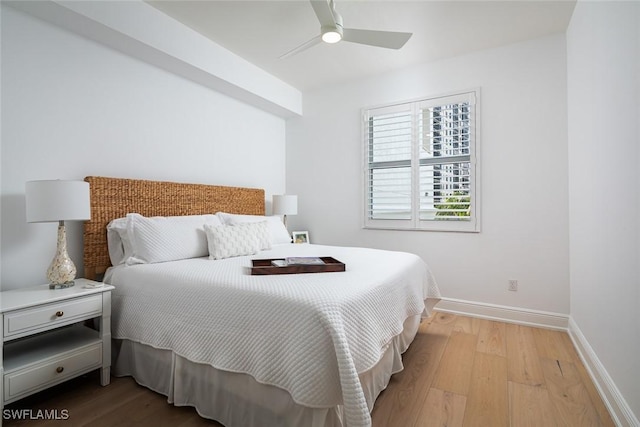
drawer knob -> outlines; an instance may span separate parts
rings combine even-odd
[[[55,313],[56,317],[62,317],[64,314],[64,312],[62,311],[58,311]]]
[[[58,373],[62,373],[64,371],[64,367],[60,366],[56,368],[56,372]]]

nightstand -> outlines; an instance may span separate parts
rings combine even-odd
[[[106,386],[110,381],[111,349],[111,331],[110,326],[112,286],[84,279],[75,279],[75,286],[69,288],[50,290],[48,284],[0,292],[0,305],[3,326],[0,343],[0,410],[7,404],[72,378],[97,369],[101,369],[101,385]],[[84,325],[86,320],[94,319],[97,330]]]

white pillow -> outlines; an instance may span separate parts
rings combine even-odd
[[[220,218],[223,223],[227,225],[234,225],[244,223],[267,221],[267,225],[271,236],[271,244],[274,245],[276,244],[291,243],[291,237],[279,216],[269,216],[249,215],[231,214],[222,212],[218,212],[216,215]]]
[[[271,235],[269,230],[267,221],[262,218],[262,221],[254,222],[244,222],[236,223],[227,226],[231,227],[244,226],[250,230],[247,232],[255,234],[259,250],[268,250],[272,248],[271,241]]]
[[[209,255],[209,259],[221,259],[238,256],[248,255],[252,255],[260,251],[260,246],[259,242],[267,233],[266,222],[258,223],[245,223],[232,226],[224,225],[213,226],[205,225],[204,228],[207,236]]]
[[[204,215],[157,217],[145,217],[136,213],[131,213],[126,216],[126,234],[123,243],[126,264],[156,263],[191,258],[203,257],[208,255],[207,239],[204,230],[204,225],[220,225],[220,220],[214,215]],[[128,240],[130,247],[130,253],[127,253],[127,247],[124,243]]]
[[[127,218],[119,218],[111,221],[107,226],[107,239],[109,256],[112,264],[114,266],[125,263],[126,259],[131,256],[132,252],[131,245],[127,235]]]

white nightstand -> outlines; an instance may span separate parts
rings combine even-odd
[[[93,288],[89,285],[101,283],[83,279],[76,279],[74,288],[49,290],[48,284],[0,292],[0,305],[3,326],[0,343],[0,410],[7,404],[72,378],[96,369],[101,369],[101,385],[106,386],[110,381],[111,347],[111,331],[110,326],[112,286],[108,285]],[[98,330],[85,326],[84,320],[95,319]]]

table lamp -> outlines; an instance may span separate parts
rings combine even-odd
[[[273,195],[272,200],[272,213],[275,215],[283,215],[283,222],[286,228],[286,215],[293,215],[297,214],[297,195]]]
[[[30,181],[26,183],[26,215],[28,223],[51,222],[58,222],[57,243],[56,253],[47,271],[50,289],[57,289],[73,286],[77,270],[67,251],[65,226],[64,221],[82,221],[91,219],[89,183],[75,180],[42,180],[40,181]]]

